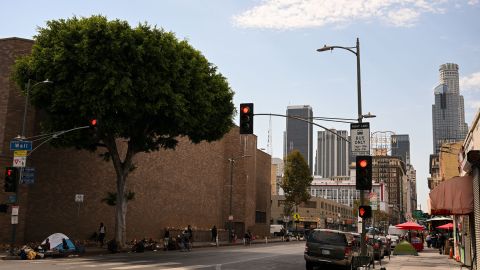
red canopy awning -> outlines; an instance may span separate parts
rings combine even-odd
[[[425,227],[414,222],[406,222],[404,223],[402,223],[394,226],[400,229],[407,230],[423,230],[424,228]]]
[[[453,229],[453,223],[449,223],[436,227],[438,229],[446,229],[450,230]]]
[[[452,215],[459,214],[457,215],[470,214],[473,210],[473,180],[471,176],[458,176],[442,182],[430,192],[431,214],[434,215]]]

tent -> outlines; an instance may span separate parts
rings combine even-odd
[[[45,239],[41,244],[41,246],[45,244],[47,239],[49,239],[50,247],[50,249],[56,250],[62,252],[68,252],[75,251],[75,246],[73,242],[64,234],[60,233],[54,233]],[[68,249],[64,250],[62,242],[64,238],[67,243]]]
[[[397,244],[393,251],[393,254],[396,255],[413,255],[418,256],[418,253],[416,249],[408,242],[404,240]]]

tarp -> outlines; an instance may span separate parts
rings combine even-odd
[[[436,215],[462,215],[471,213],[473,210],[473,180],[471,176],[457,176],[445,181],[441,183],[431,191],[429,195],[431,207],[431,214]]]
[[[435,217],[433,218],[427,219],[426,222],[439,221],[452,221],[453,219],[449,217]]]

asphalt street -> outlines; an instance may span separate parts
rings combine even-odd
[[[188,252],[170,251],[166,252],[162,251],[156,252],[111,254],[98,256],[62,258],[34,260],[6,260],[0,261],[0,270],[21,270],[23,269],[34,270],[84,269],[101,269],[118,270],[141,269],[169,269],[180,270],[203,269],[228,270],[253,269],[265,270],[270,269],[282,269],[287,270],[300,269],[304,269],[305,265],[303,257],[305,242],[294,242],[296,243],[261,244],[257,244],[246,247],[242,246],[211,248],[198,248]]]

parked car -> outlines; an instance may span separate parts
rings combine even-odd
[[[306,270],[312,270],[315,266],[324,265],[333,265],[342,266],[348,269],[350,269],[355,250],[353,235],[341,231],[325,229],[314,229],[309,233],[306,242],[304,257],[306,262]]]
[[[391,250],[393,250],[399,242],[399,236],[395,235],[386,235],[387,239],[390,239],[390,244]]]
[[[274,236],[283,236],[285,232],[284,226],[280,224],[271,224],[270,227],[270,234]]]
[[[383,255],[385,256],[389,256],[391,252],[391,243],[390,239],[388,239],[384,236],[378,236],[378,238],[382,243],[384,247],[384,251]]]
[[[367,243],[373,247],[373,252],[375,260],[379,260],[384,258],[384,256],[385,250],[384,252],[385,247],[381,240],[377,238],[369,238]]]
[[[350,233],[354,238],[354,245],[356,248],[355,256],[359,256],[361,253],[361,234],[359,233]],[[371,258],[371,262],[373,265],[374,257],[373,248],[370,244],[369,246],[367,241],[367,256]]]

